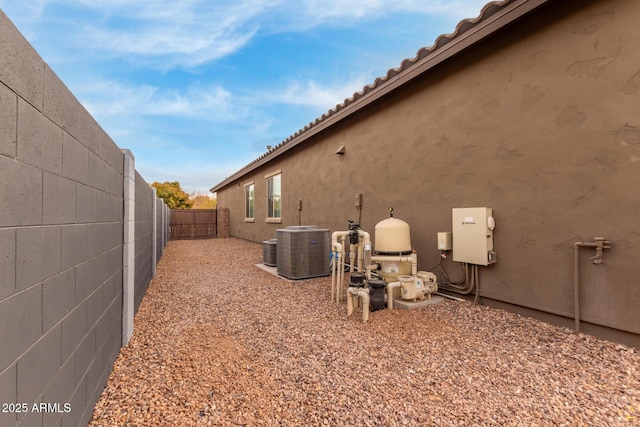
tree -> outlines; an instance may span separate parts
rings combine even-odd
[[[217,200],[216,200],[215,196],[210,196],[206,194],[199,194],[194,192],[189,195],[194,202],[192,208],[193,209],[215,209],[217,204]]]
[[[193,206],[193,202],[188,194],[181,189],[179,182],[167,182],[161,183],[155,182],[150,186],[156,188],[158,197],[162,198],[170,209],[189,209]]]

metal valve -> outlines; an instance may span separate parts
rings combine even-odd
[[[606,240],[602,237],[594,237],[594,244],[596,252],[595,256],[591,257],[594,264],[598,265],[603,263],[603,249],[610,249],[611,242]]]

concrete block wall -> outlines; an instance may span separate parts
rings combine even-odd
[[[169,224],[168,220],[168,216],[170,209],[163,203],[162,199],[156,197],[155,188],[151,188],[154,190],[154,197],[155,203],[153,217],[154,218],[153,223],[155,226],[153,240],[154,254],[152,265],[152,277],[155,277],[155,267],[164,253],[164,249],[166,245],[169,234],[165,224]]]
[[[153,208],[154,204],[152,188],[146,183],[140,174],[136,171],[135,188],[136,197],[135,202],[135,283],[134,298],[135,310],[136,313],[152,277],[153,251]]]
[[[0,426],[86,426],[106,382],[122,344],[123,312],[124,155],[118,147],[24,38],[6,16],[0,11],[0,403]],[[152,250],[142,242],[152,226],[146,213],[158,201],[149,199],[149,186],[136,173],[139,199],[136,203],[140,213],[139,232],[141,250]],[[140,290],[145,291],[150,275],[140,274]],[[141,254],[136,260],[145,264],[151,258]],[[138,266],[145,273],[151,266]]]

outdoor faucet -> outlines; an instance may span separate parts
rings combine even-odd
[[[602,237],[594,237],[594,245],[596,249],[596,254],[591,258],[594,264],[598,265],[603,263],[603,249],[607,249],[611,248],[611,242],[606,240]]]

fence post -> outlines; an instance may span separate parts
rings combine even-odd
[[[171,212],[169,207],[165,205],[165,222],[164,227],[165,225],[164,234],[165,239],[164,243],[166,247],[170,238],[170,220]]]
[[[152,197],[152,255],[151,276],[153,279],[156,275],[157,251],[157,233],[158,216],[157,213],[157,189],[154,187],[152,187],[153,196]]]
[[[164,254],[164,250],[166,243],[165,233],[166,219],[166,207],[163,202],[161,205],[161,214],[162,218],[161,229],[161,236],[162,242],[160,251],[162,256]]]
[[[135,274],[135,196],[136,192],[135,185],[135,158],[130,150],[124,149],[122,151],[124,158],[124,211],[123,256],[123,283],[122,296],[123,300],[122,315],[122,346],[126,346],[131,338],[133,333],[133,323],[135,311],[134,304]]]

